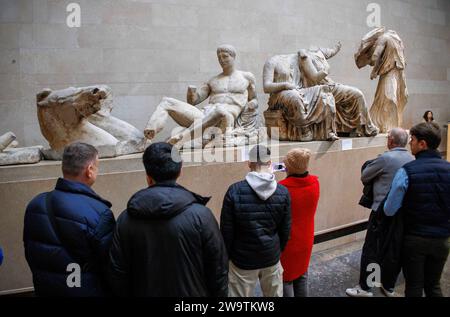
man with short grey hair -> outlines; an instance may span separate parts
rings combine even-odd
[[[35,292],[39,296],[76,296],[87,297],[109,295],[105,274],[109,249],[115,224],[115,219],[110,209],[111,203],[98,196],[91,188],[97,177],[99,160],[96,148],[88,144],[78,142],[69,145],[64,150],[62,162],[62,168],[63,178],[59,178],[53,191],[39,194],[28,204],[25,215],[23,238],[26,258],[32,272]]]
[[[360,275],[359,285],[355,287],[346,290],[347,295],[354,297],[369,297],[373,296],[371,289],[367,284],[367,279],[371,271],[367,271],[368,264],[372,264],[376,248],[373,230],[375,226],[377,216],[376,211],[381,203],[388,193],[394,176],[398,169],[415,158],[409,153],[405,147],[408,141],[408,132],[401,128],[392,128],[387,135],[387,146],[388,150],[369,163],[363,170],[361,176],[361,181],[366,186],[372,184],[373,198],[366,236],[361,256]],[[385,285],[381,288],[386,296],[393,296],[393,285]]]

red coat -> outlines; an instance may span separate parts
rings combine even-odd
[[[289,240],[281,256],[281,263],[284,270],[283,281],[292,281],[303,275],[307,271],[312,251],[314,236],[314,216],[317,208],[320,192],[318,177],[313,175],[309,175],[305,177],[288,177],[278,183],[288,188],[291,198],[291,212],[292,216],[291,235]]]

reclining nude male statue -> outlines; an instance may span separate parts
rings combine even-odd
[[[170,97],[164,97],[152,115],[144,131],[145,137],[151,140],[162,130],[170,116],[176,123],[185,128],[182,132],[172,136],[167,142],[180,147],[187,142],[192,140],[198,135],[202,135],[202,147],[211,140],[202,133],[210,127],[217,127],[223,133],[231,130],[233,134],[250,136],[257,133],[258,123],[258,104],[255,89],[255,79],[253,73],[236,70],[234,65],[236,54],[235,48],[230,45],[222,45],[217,48],[218,60],[223,72],[212,78],[206,83],[199,87],[189,86],[187,93],[187,103]],[[208,103],[202,110],[195,107],[209,97]]]
[[[300,141],[323,140],[336,140],[338,132],[350,133],[357,136],[375,136],[378,132],[378,128],[374,126],[370,117],[363,94],[359,89],[349,86],[333,82],[328,76],[330,66],[326,60],[339,53],[341,45],[339,42],[334,48],[318,48],[302,49],[296,54],[274,56],[265,63],[263,75],[264,92],[270,93],[269,108],[265,113],[267,127],[280,126],[280,136],[282,140]]]
[[[37,103],[39,124],[42,133],[49,143],[51,148],[43,151],[44,157],[48,159],[61,159],[63,149],[67,145],[76,141],[84,142],[95,146],[99,152],[99,157],[111,157],[140,152],[144,150],[145,139],[141,131],[130,124],[111,115],[113,104],[111,88],[105,85],[98,85],[85,87],[70,87],[65,89],[53,91],[47,88],[37,94]]]

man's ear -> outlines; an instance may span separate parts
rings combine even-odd
[[[94,172],[94,163],[92,162],[88,164],[85,170],[85,174],[86,178],[90,179],[93,178]]]
[[[426,141],[425,140],[421,140],[419,141],[418,142],[419,146],[420,144],[421,149],[428,149],[428,146]]]
[[[148,186],[150,186],[154,185],[154,180],[148,175],[146,175],[146,179]]]

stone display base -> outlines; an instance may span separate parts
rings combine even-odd
[[[310,172],[319,176],[320,186],[320,200],[316,216],[315,231],[321,233],[366,220],[370,212],[357,204],[362,192],[362,186],[360,180],[360,167],[366,161],[385,151],[386,135],[379,135],[372,138],[346,138],[333,142],[320,141],[310,142],[281,142],[271,150],[275,155],[272,162],[280,162],[290,149],[298,147],[308,147],[313,153],[310,164]],[[53,189],[57,178],[61,175],[60,161],[42,161],[34,165],[6,166],[0,167],[0,242],[4,252],[4,262],[0,269],[0,294],[29,289],[32,285],[31,273],[25,259],[22,239],[24,214],[26,206],[31,199],[39,193]],[[212,156],[211,151],[203,150],[182,151],[184,166],[179,183],[191,190],[205,196],[213,196],[208,206],[219,220],[222,203],[225,192],[232,183],[243,179],[248,171],[247,160],[248,147],[216,149]],[[116,217],[125,209],[128,200],[132,194],[146,186],[145,175],[141,153],[100,160],[100,171],[94,190],[113,204],[113,211]],[[231,159],[235,162],[213,162],[213,156]],[[283,172],[276,172],[279,181],[286,176]],[[347,242],[355,237],[353,236],[342,240]]]

